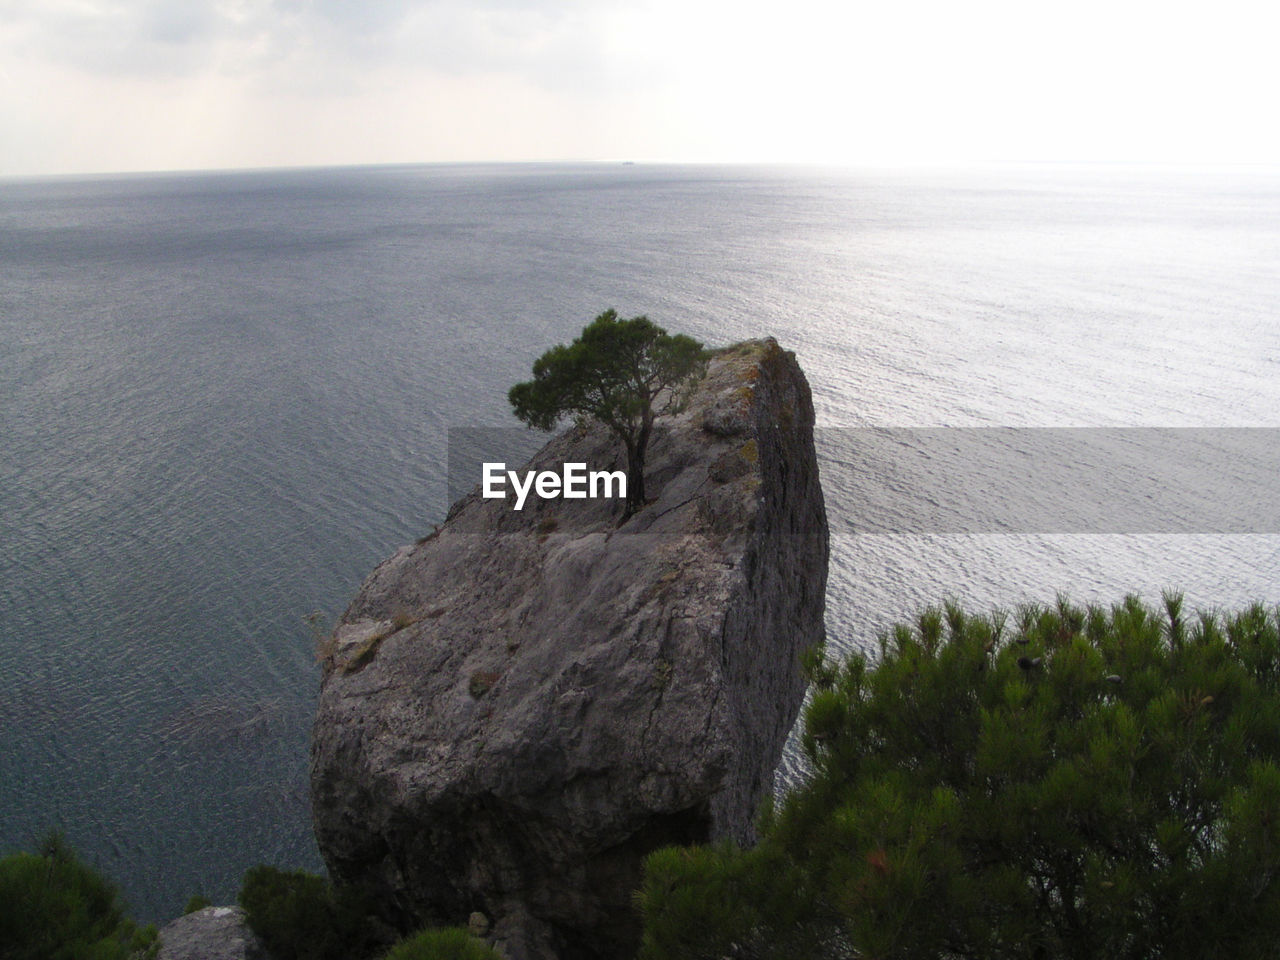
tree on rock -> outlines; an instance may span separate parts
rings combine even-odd
[[[606,425],[621,439],[627,455],[627,501],[624,520],[644,505],[644,460],[655,417],[677,410],[687,390],[705,372],[706,354],[701,343],[686,335],[671,335],[643,315],[621,321],[611,308],[597,317],[571,344],[552,347],[533,363],[533,379],[513,386],[508,395],[516,416],[534,429],[551,430],[563,416],[588,416]]]

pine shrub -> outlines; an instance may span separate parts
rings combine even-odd
[[[139,927],[127,917],[115,886],[92,868],[80,861],[60,835],[52,834],[41,843],[38,853],[15,853],[0,859],[0,956],[6,960],[137,960],[154,957],[158,948],[154,927]]]
[[[1113,607],[1025,606],[1014,616],[971,617],[954,605],[930,610],[881,638],[879,654],[811,665],[816,687],[804,717],[803,743],[813,774],[762,819],[760,844],[746,852],[727,847],[661,850],[650,857],[639,901],[645,920],[643,960],[721,960],[725,958],[947,958],[1116,958],[1122,960],[1276,956],[1280,948],[1280,625],[1277,613],[1257,606],[1231,616],[1183,616],[1181,596],[1169,594],[1160,613],[1131,597]]]
[[[274,960],[357,960],[371,955],[376,946],[369,920],[370,911],[366,899],[353,890],[334,888],[326,878],[303,871],[286,871],[260,864],[246,873],[238,899],[250,927],[258,936]]]
[[[387,953],[384,960],[500,960],[500,956],[482,941],[472,936],[466,928],[444,928],[446,929],[425,930],[400,942]]]

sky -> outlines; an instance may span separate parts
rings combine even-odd
[[[783,162],[861,165],[1042,161],[1280,162],[1280,125],[1275,122],[1280,63],[1272,48],[1280,17],[1261,2],[982,0],[772,0],[215,0],[0,0],[0,175],[452,161],[622,160],[693,162]]]

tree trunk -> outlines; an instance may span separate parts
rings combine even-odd
[[[627,444],[627,497],[625,510],[623,516],[623,522],[644,506],[643,455],[636,445]]]
[[[643,416],[641,426],[634,440],[626,444],[627,460],[627,502],[622,520],[624,521],[644,507],[645,501],[644,468],[645,453],[651,432],[653,421],[652,415],[647,409]]]

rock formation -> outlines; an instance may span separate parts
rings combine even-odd
[[[258,939],[246,924],[243,910],[239,907],[210,906],[181,917],[164,926],[159,933],[160,945],[157,960],[269,960],[269,955]]]
[[[397,552],[374,571],[340,621],[327,652],[312,745],[312,815],[320,848],[335,881],[369,885],[388,920],[404,931],[430,924],[464,924],[477,911],[493,922],[489,938],[512,960],[620,960],[634,954],[640,924],[631,902],[645,853],[663,845],[727,838],[750,843],[757,802],[771,791],[775,767],[804,695],[800,653],[822,642],[828,534],[812,438],[813,412],[809,388],[794,358],[771,340],[745,343],[718,354],[682,413],[658,420],[646,460],[648,504],[619,528],[621,500],[529,500],[522,511],[474,492],[457,503],[437,533]],[[554,438],[528,467],[559,471],[564,462],[586,462],[591,469],[622,469],[622,446],[600,425],[580,425]]]

